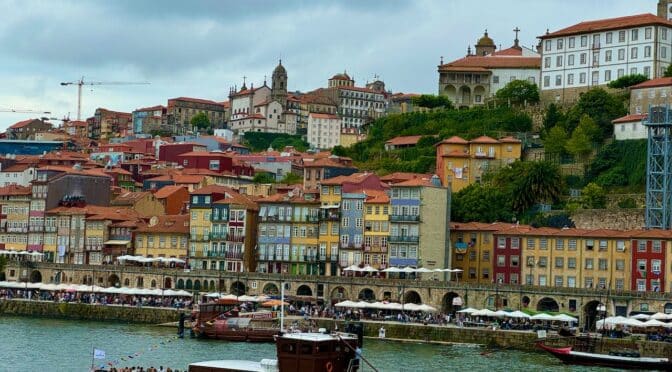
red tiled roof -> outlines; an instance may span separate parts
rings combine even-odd
[[[11,185],[0,187],[0,194],[1,196],[24,195],[31,195],[32,191],[31,187],[12,184]]]
[[[440,142],[437,144],[463,144],[465,145],[469,143],[470,142],[458,136],[453,136]]]
[[[161,199],[166,198],[169,196],[182,189],[186,190],[186,187],[178,185],[168,185],[161,188],[154,194],[157,199]]]
[[[485,143],[492,144],[499,143],[499,141],[487,136],[481,136],[479,137],[478,137],[469,141],[471,143]]]
[[[521,57],[499,56],[467,56],[449,63],[439,66],[439,71],[462,71],[466,68],[481,68],[485,69],[502,68],[540,68],[541,64],[541,57]]]
[[[26,163],[18,163],[4,169],[2,169],[2,172],[22,172],[29,168],[35,167],[34,166],[34,164]]]
[[[189,215],[164,215],[162,216],[156,216],[157,222],[154,226],[147,223],[140,224],[136,232],[147,233],[164,233],[189,234]]]
[[[380,180],[383,182],[393,183],[407,180],[415,178],[420,178],[424,177],[428,178],[432,176],[431,174],[414,173],[406,172],[396,172],[380,177]]]
[[[225,194],[227,193],[232,194],[230,193],[235,193],[235,191],[229,187],[217,185],[210,185],[198,189],[191,192],[192,195],[209,195],[215,193]]]
[[[424,136],[421,135],[414,135],[410,136],[401,136],[393,138],[385,142],[385,144],[394,145],[396,146],[401,145],[416,145],[419,140]]]
[[[615,124],[621,123],[636,122],[642,121],[643,119],[647,118],[648,114],[631,114],[612,120],[612,123]]]
[[[178,98],[173,98],[168,100],[169,105],[174,101],[183,101],[190,102],[207,104],[216,105],[220,105],[220,104],[214,101],[210,100],[196,98],[184,97],[176,97]]]
[[[515,47],[512,47],[491,53],[491,56],[522,56],[522,48],[513,46]]]
[[[630,89],[635,89],[650,88],[655,87],[668,86],[672,85],[672,77],[662,77],[658,78],[645,81],[636,85],[630,87]]]
[[[336,115],[321,113],[314,113],[312,112],[308,114],[314,118],[321,119],[334,119],[336,120],[341,119]]]
[[[366,197],[365,203],[380,204],[380,203],[385,204],[389,203],[390,201],[389,195],[384,191],[376,190],[364,190],[364,195],[365,193]]]
[[[162,105],[158,105],[154,106],[141,108],[139,108],[134,111],[156,111],[166,109],[166,107]]]
[[[672,26],[672,22],[666,20],[650,13],[646,13],[636,15],[596,20],[580,22],[580,23],[555,31],[551,33],[539,36],[540,39],[544,39],[561,36],[573,35],[577,34],[602,31],[625,28],[659,24],[659,25]]]
[[[18,129],[26,126],[36,120],[39,120],[37,119],[29,119],[21,121],[20,121],[14,124],[9,127],[11,129]]]
[[[440,185],[434,185],[431,181],[431,176],[430,178],[426,177],[421,177],[423,178],[417,178],[411,179],[397,183],[392,185],[394,187],[400,186],[403,187],[420,187],[418,186],[427,187],[443,187]]]
[[[315,160],[311,161],[307,161],[303,163],[304,168],[309,167],[332,167],[343,168],[350,167],[350,166],[342,164],[335,160],[334,160],[327,157],[323,158],[319,158]]]

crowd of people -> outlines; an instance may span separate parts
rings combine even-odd
[[[152,366],[146,369],[140,366],[134,366],[132,367],[128,367],[116,368],[114,367],[108,370],[96,370],[96,372],[100,371],[111,372],[180,372],[180,369],[172,369],[169,367],[165,368],[161,365],[158,369]]]
[[[183,309],[190,309],[194,303],[191,298],[152,296],[146,296],[115,294],[57,291],[53,291],[13,289],[0,289],[0,299],[27,299],[45,301],[73,303],[80,303],[102,305],[134,306],[137,307],[161,307]]]

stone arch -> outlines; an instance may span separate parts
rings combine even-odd
[[[130,285],[130,280],[129,278],[125,278],[124,281],[124,285],[125,287],[129,287]]]
[[[42,282],[42,275],[40,271],[38,270],[33,270],[30,275],[30,282],[33,283],[38,283]]]
[[[531,301],[529,297],[527,296],[523,296],[521,299],[521,304],[523,308],[528,308]]]
[[[450,84],[449,84],[444,87],[444,95],[445,95],[452,101],[450,102],[455,102],[455,101],[457,94],[457,90],[454,85]]]
[[[115,274],[111,274],[107,279],[107,285],[111,287],[115,287],[119,286],[121,282],[119,277]]]
[[[203,282],[202,287],[203,291],[208,291],[209,289],[209,284],[208,280],[203,280]]]
[[[214,280],[210,280],[210,282],[209,287],[211,291],[214,291],[216,289],[216,285]]]
[[[156,288],[156,284],[157,284],[156,280],[152,279],[150,285],[151,288]]]
[[[262,291],[263,294],[268,295],[278,295],[280,292],[278,286],[274,283],[266,283],[263,288]]]
[[[201,283],[199,279],[195,279],[197,280],[194,280],[193,289],[197,291],[200,291],[201,289]]]
[[[168,277],[164,279],[163,288],[168,289],[172,288],[172,279],[169,277]]]
[[[596,321],[600,319],[601,317],[600,311],[598,311],[599,307],[604,306],[599,300],[594,300],[589,302],[584,305],[583,309],[584,323],[584,327],[586,330],[593,331],[595,330]]]
[[[245,295],[246,291],[246,287],[244,283],[239,281],[234,281],[231,285],[230,293],[238,296]]]
[[[63,272],[59,271],[55,273],[54,279],[54,283],[59,284],[63,281],[64,283],[66,280],[65,275]]]
[[[310,286],[303,284],[305,285],[301,285],[298,287],[296,292],[297,296],[312,296],[312,290],[310,287]]]
[[[458,93],[459,103],[466,106],[470,105],[472,101],[471,94],[472,96],[471,88],[467,86],[461,86],[459,89]]]
[[[136,287],[141,288],[145,287],[144,286],[144,278],[140,276],[136,278]]]
[[[404,303],[422,304],[422,300],[418,292],[414,290],[410,290],[405,292],[403,297],[404,299]]]
[[[446,314],[451,314],[460,309],[463,303],[463,299],[457,293],[453,292],[448,292],[443,296],[442,303],[442,311]]]
[[[331,299],[335,301],[342,301],[347,299],[348,297],[347,293],[344,287],[340,286],[336,286],[338,287],[333,288],[330,295]]]
[[[183,289],[185,288],[185,284],[183,278],[182,280],[181,278],[177,280],[177,286],[176,284],[177,289]]]
[[[557,312],[559,311],[559,306],[558,302],[554,299],[549,297],[542,297],[538,302],[536,311]]]
[[[479,85],[474,88],[473,93],[474,99],[474,103],[481,104],[483,104],[486,97],[485,96],[485,89],[484,87]],[[480,101],[478,102],[475,101],[477,95],[480,96]]]
[[[185,288],[189,290],[191,290],[193,287],[193,283],[191,279],[187,279],[185,284]]]
[[[358,299],[368,301],[375,301],[376,299],[375,293],[372,289],[368,288],[364,288],[359,292]]]

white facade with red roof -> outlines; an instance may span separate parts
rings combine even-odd
[[[308,117],[307,136],[307,140],[311,147],[317,149],[330,149],[340,144],[341,122],[341,118],[332,114],[314,113],[310,113]]]
[[[558,101],[570,101],[578,98],[577,90],[586,90],[596,86],[603,86],[625,75],[642,74],[650,78],[661,77],[672,60],[672,22],[650,13],[583,22],[540,36],[542,47],[541,89],[542,95],[548,99]]]
[[[535,84],[539,83],[541,56],[534,51],[520,46],[517,37],[512,47],[496,52],[496,47],[487,32],[479,39],[476,45],[476,53],[472,54],[470,47],[466,56],[457,60],[447,63],[442,63],[438,66],[439,78],[439,95],[447,96],[456,106],[468,107],[482,105],[498,91],[511,81],[520,80],[525,80]]]

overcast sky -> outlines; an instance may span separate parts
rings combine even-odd
[[[656,11],[656,0],[347,0],[336,1],[266,0],[157,1],[125,0],[96,1],[25,0],[0,0],[0,108],[48,110],[60,118],[69,113],[73,120],[76,116],[77,95],[75,86],[61,87],[59,83],[84,77],[85,81],[151,82],[147,85],[84,87],[82,117],[91,116],[97,107],[129,112],[137,108],[165,103],[169,97],[188,96],[222,101],[227,99],[230,86],[241,85],[243,75],[256,85],[263,83],[264,75],[270,76],[280,57],[288,72],[288,89],[306,91],[325,86],[329,77],[345,70],[362,86],[377,73],[393,92],[435,93],[437,82],[436,67],[442,55],[446,62],[462,57],[487,28],[495,42],[505,48],[513,43],[513,29],[519,26],[521,43],[527,46],[537,44],[536,36],[585,20],[613,17]],[[17,121],[36,115],[0,113],[0,131]]]

